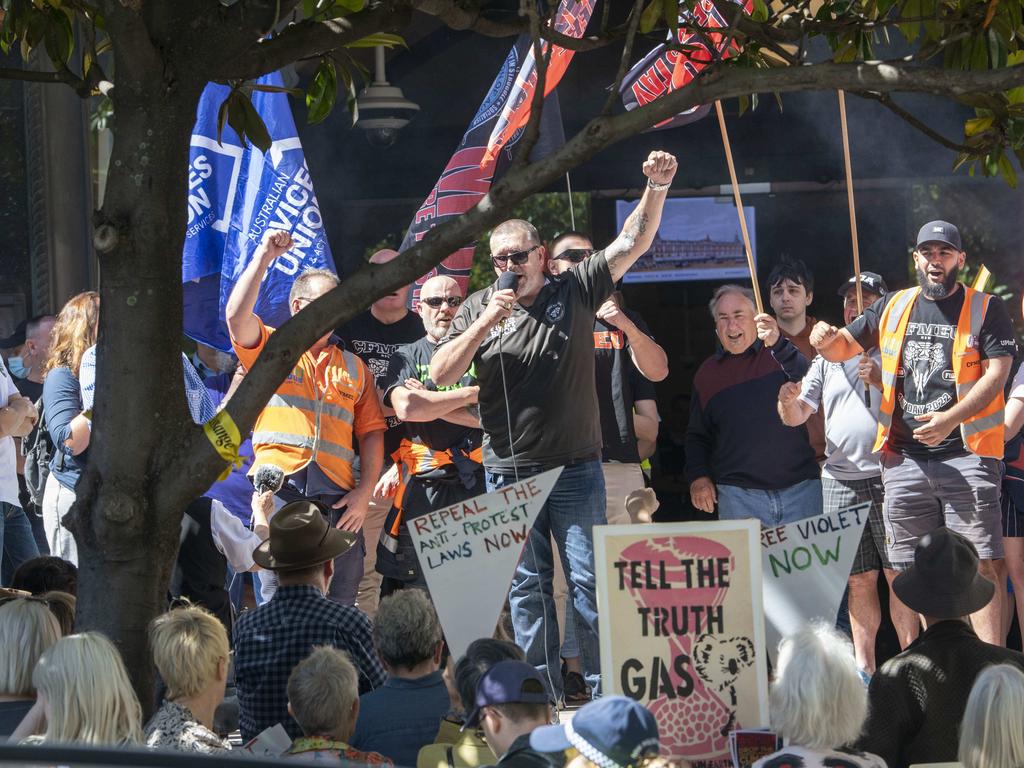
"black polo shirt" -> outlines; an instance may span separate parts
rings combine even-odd
[[[513,448],[519,469],[544,469],[601,456],[602,440],[595,382],[595,361],[593,341],[594,314],[615,288],[602,251],[557,277],[549,278],[529,308],[516,304],[504,327],[496,325],[478,349],[473,360],[480,388],[479,403],[484,436],[484,467],[507,473],[513,471]],[[460,335],[480,316],[495,288],[491,286],[470,296],[463,305],[441,345]],[[503,362],[508,394],[508,414],[499,363]],[[508,421],[510,417],[513,441],[510,447]]]
[[[633,419],[633,411],[635,400],[656,399],[652,383],[645,379],[633,363],[625,333],[616,327],[599,319],[595,319],[593,334],[596,366],[596,383],[600,408],[600,418],[603,441],[603,462],[619,462],[636,464],[640,462]],[[651,336],[650,330],[640,315],[628,309],[623,311],[645,335]]]

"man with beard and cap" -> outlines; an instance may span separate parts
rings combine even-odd
[[[833,364],[816,355],[801,383],[787,382],[780,389],[778,407],[780,418],[788,427],[806,423],[814,413],[822,415],[827,458],[822,469],[823,504],[825,515],[862,505],[867,505],[867,519],[849,577],[849,611],[855,654],[863,676],[875,672],[875,639],[881,620],[877,578],[881,569],[890,585],[897,574],[887,559],[883,515],[883,488],[878,454],[874,449],[877,429],[881,384],[881,358],[877,349],[871,349],[868,355]],[[890,612],[901,646],[906,647],[918,634],[917,616],[891,594]],[[865,306],[871,304],[888,291],[882,277],[875,272],[862,272],[859,277]],[[844,320],[849,324],[859,315],[856,289],[857,277],[852,277],[838,290],[843,302]],[[870,385],[869,402],[865,402],[865,388]]]
[[[383,400],[386,378],[391,357],[400,346],[420,340],[423,330],[420,320],[409,309],[409,285],[376,300],[368,309],[336,330],[346,348],[358,355],[368,367],[374,378],[379,397]],[[375,615],[381,587],[381,576],[376,567],[377,548],[376,543],[392,507],[391,499],[383,492],[388,486],[392,456],[399,446],[404,434],[400,418],[390,406],[384,405],[383,412],[387,427],[384,434],[384,473],[374,490],[363,525],[366,542],[363,577],[359,585],[358,604],[371,618]],[[381,248],[368,259],[371,264],[385,264],[399,257],[398,251]],[[362,472],[361,463],[357,459],[356,472]]]
[[[485,492],[481,450],[482,434],[476,406],[479,389],[472,364],[462,378],[449,387],[437,387],[430,377],[429,366],[435,347],[447,332],[462,300],[459,284],[452,277],[436,276],[423,283],[419,300],[419,312],[426,335],[414,343],[399,347],[392,356],[384,383],[383,404],[391,408],[404,423],[405,436],[394,455],[396,462],[389,485],[397,481],[400,487],[381,533],[377,555],[377,571],[383,575],[382,596],[407,587],[427,588],[407,526],[409,520]]]
[[[921,227],[913,255],[919,286],[884,295],[842,330],[821,322],[812,331],[811,342],[826,361],[845,361],[877,346],[882,357],[882,394],[875,450],[883,450],[881,460],[887,549],[890,561],[896,570],[908,568],[921,537],[943,525],[965,536],[979,553],[981,574],[994,581],[1003,553],[1000,501],[1001,461],[1004,449],[1004,388],[1017,345],[1008,313],[1001,299],[971,288],[956,281],[966,259],[958,229],[946,221],[933,221]],[[1002,645],[1002,589],[987,604],[978,606],[971,620],[981,640]]]
[[[880,755],[890,768],[904,768],[913,764],[954,763],[957,759],[960,725],[973,684],[983,669],[994,664],[1011,664],[1024,670],[1024,654],[983,642],[962,617],[977,614],[999,590],[978,571],[979,558],[971,542],[949,528],[940,527],[922,537],[914,553],[914,562],[893,581],[893,590],[907,606],[921,615],[926,630],[908,648],[882,665],[871,681],[868,692],[868,716],[856,748]]]

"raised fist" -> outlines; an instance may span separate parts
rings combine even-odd
[[[678,167],[677,161],[675,157],[667,152],[659,151],[652,151],[643,165],[643,174],[648,177],[651,183],[658,184],[663,184],[670,183],[674,177]]]
[[[293,242],[290,232],[282,230],[268,230],[265,234],[259,249],[259,257],[267,264],[287,252],[293,246]]]
[[[836,338],[838,334],[838,328],[823,321],[819,321],[814,326],[810,334],[809,340],[812,346],[819,351],[828,347]]]

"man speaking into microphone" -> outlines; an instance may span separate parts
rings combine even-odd
[[[455,383],[473,363],[478,377],[484,465],[489,492],[560,465],[565,468],[538,516],[512,583],[510,600],[516,640],[559,698],[563,688],[559,670],[559,635],[552,593],[552,537],[557,545],[574,601],[577,633],[587,683],[597,693],[600,675],[592,526],[605,523],[605,491],[601,463],[602,440],[595,383],[593,344],[593,317],[631,265],[650,247],[658,228],[666,194],[678,167],[674,156],[654,151],[642,165],[647,184],[637,209],[628,217],[620,234],[609,246],[555,278],[545,274],[546,251],[535,228],[524,220],[509,220],[496,227],[490,237],[491,258],[500,283],[468,297],[433,356],[429,372],[438,387]],[[519,275],[518,285],[508,288],[502,280],[504,272]]]

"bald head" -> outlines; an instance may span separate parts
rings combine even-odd
[[[461,290],[457,281],[448,276],[438,275],[426,280],[421,289],[418,310],[428,336],[436,342],[441,340],[447,332],[461,304]],[[430,306],[431,301],[439,306]]]
[[[373,303],[371,307],[371,313],[380,321],[386,324],[391,324],[402,319],[407,313],[409,285],[382,297]],[[390,262],[399,257],[399,253],[392,249],[381,249],[374,253],[369,260],[370,264],[382,265]]]
[[[384,264],[393,260],[399,256],[398,252],[392,249],[382,249],[377,251],[370,257],[369,262],[375,264]]]
[[[541,241],[537,230],[530,222],[520,219],[512,219],[499,224],[492,232],[490,238],[492,253],[495,251],[494,244],[497,240],[513,239],[524,247],[539,245]]]

